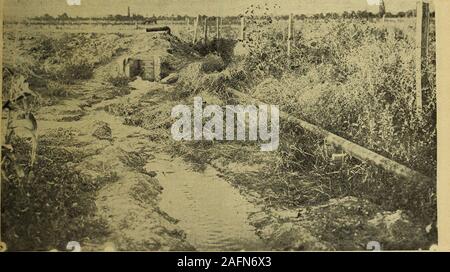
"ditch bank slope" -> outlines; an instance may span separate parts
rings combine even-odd
[[[300,175],[298,185],[281,184],[276,173],[272,171],[276,162],[281,160],[280,153],[270,153],[260,152],[259,145],[247,142],[176,142],[171,139],[170,130],[173,120],[170,115],[172,107],[179,104],[192,105],[194,96],[201,96],[206,104],[225,105],[232,102],[243,103],[227,93],[225,86],[235,83],[239,85],[242,72],[238,60],[226,65],[225,57],[212,54],[201,57],[188,49],[189,54],[176,54],[178,41],[166,36],[160,36],[167,47],[164,54],[168,53],[167,60],[177,59],[171,71],[177,74],[178,82],[170,84],[151,83],[160,87],[145,93],[145,87],[139,85],[132,93],[133,99],[121,98],[101,104],[108,113],[124,118],[125,124],[145,128],[158,154],[148,165],[150,170],[159,176],[163,175],[161,184],[171,191],[167,194],[169,199],[164,199],[164,192],[162,202],[169,214],[180,220],[179,224],[197,248],[207,250],[234,249],[256,249],[287,250],[366,250],[370,241],[376,241],[386,249],[412,249],[427,248],[430,244],[429,226],[417,223],[407,210],[388,210],[361,197],[347,196],[324,199],[313,205],[295,204],[291,201],[295,195],[314,194],[319,195],[322,191],[322,184],[315,181],[322,177],[317,174],[287,172],[283,175]],[[227,182],[233,186],[251,209],[235,207],[236,213],[242,212],[247,218],[242,220],[242,230],[253,230],[261,239],[252,238],[250,243],[236,243],[227,248],[225,241],[220,249],[220,240],[223,234],[204,239],[205,230],[199,218],[207,212],[205,208],[196,213],[195,208],[202,207],[197,201],[204,201],[204,207],[212,205],[211,199],[201,199],[202,192],[194,193],[195,185],[189,183],[189,179],[205,180],[203,182]],[[204,217],[217,219],[224,210],[226,215],[227,207],[222,206],[223,210],[214,212]],[[167,182],[174,182],[186,188],[178,192]],[[214,224],[214,219],[208,227],[220,233],[222,227]],[[171,194],[187,200],[174,203]],[[167,160],[164,167],[160,167],[161,161]],[[189,203],[191,210],[182,206]],[[168,170],[166,165],[176,164]],[[240,237],[241,241],[245,241],[247,237]],[[179,162],[178,158],[182,158],[184,163]]]
[[[174,142],[169,132],[173,121],[170,115],[172,107],[179,104],[192,105],[194,96],[201,96],[206,104],[222,105],[239,102],[229,95],[223,86],[235,82],[238,86],[242,75],[237,62],[226,66],[226,58],[211,54],[202,58],[196,51],[173,36],[161,34],[140,34],[132,37],[127,53],[96,69],[93,78],[70,88],[77,94],[42,108],[37,115],[40,139],[46,139],[54,145],[76,155],[78,159],[68,163],[70,167],[99,184],[95,198],[96,216],[104,222],[107,232],[103,235],[91,235],[80,240],[83,250],[302,250],[365,250],[369,241],[378,241],[390,249],[411,249],[426,248],[429,240],[424,226],[415,224],[409,213],[402,210],[386,210],[362,197],[346,196],[324,199],[313,205],[303,205],[295,196],[306,194],[319,194],[322,190],[321,184],[315,181],[320,177],[304,173],[296,184],[282,184],[274,171],[274,162],[280,161],[280,154],[261,152],[258,144],[246,142]],[[125,91],[117,93],[108,79],[121,76],[123,59],[134,55],[147,56],[159,55],[168,74],[176,74],[178,79],[165,84],[135,79],[124,87]],[[282,175],[300,175],[286,171]]]

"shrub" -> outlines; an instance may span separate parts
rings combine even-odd
[[[82,80],[89,79],[93,76],[94,66],[84,61],[80,61],[82,62],[73,62],[65,63],[62,67],[58,74],[53,75],[57,80],[67,84],[72,84],[79,80]]]
[[[222,71],[225,67],[225,64],[221,57],[216,55],[210,54],[205,57],[206,58],[202,61],[201,70],[202,72],[207,73],[218,72]]]
[[[125,76],[119,75],[115,76],[112,76],[107,79],[107,81],[113,85],[115,87],[128,87],[128,85],[131,80],[130,78]]]
[[[245,45],[249,52],[238,64],[233,63],[221,72],[205,75],[199,71],[183,78],[182,82],[191,95],[202,91],[226,93],[227,86],[247,91],[264,102],[279,105],[282,110],[309,121],[345,138],[434,178],[436,177],[436,148],[435,39],[431,30],[429,58],[427,62],[429,88],[426,93],[424,113],[421,117],[417,116],[414,105],[414,38],[404,28],[384,26],[360,20],[350,21],[335,20],[302,26],[295,34],[290,62],[286,53],[286,42],[270,17],[263,20],[249,20]],[[406,209],[412,212],[427,224],[436,220],[436,184],[414,186],[378,169],[352,159],[343,167],[330,162],[329,153],[323,142],[293,124],[285,123],[281,133],[282,139],[277,162],[269,167],[266,178],[274,183],[273,188],[282,199],[288,199],[292,205],[321,203],[331,198],[352,195],[366,198],[388,209]],[[240,78],[239,83],[234,84],[236,78]]]
[[[41,144],[38,147],[37,162],[31,167],[25,167],[26,176],[22,178],[18,177],[13,170],[14,164],[2,164],[2,170],[6,172],[7,180],[2,179],[3,188],[2,193],[2,238],[8,245],[9,250],[13,251],[32,250],[48,250],[54,248],[65,250],[66,244],[70,241],[81,241],[88,237],[105,235],[107,231],[105,223],[93,215],[96,209],[95,202],[95,192],[102,184],[86,178],[67,164],[73,156],[61,149]],[[26,155],[30,153],[30,145],[24,140],[16,138],[14,144],[18,158],[18,163],[25,166],[28,162]]]
[[[193,45],[193,49],[197,51],[200,55],[205,56],[209,54],[214,53],[221,57],[227,66],[232,61],[233,57],[233,52],[236,41],[232,39],[221,39],[215,39],[211,40],[206,43],[200,41]]]
[[[38,36],[35,42],[26,51],[34,60],[26,70],[29,70],[27,75],[38,74],[47,79],[52,79],[65,84],[73,84],[80,80],[90,79],[93,75],[93,71],[95,67],[106,62],[123,50],[123,45],[127,42],[121,35],[111,34],[78,33],[76,34],[65,34],[59,37]],[[34,80],[34,83],[40,84],[39,80]],[[34,87],[40,87],[32,85]]]

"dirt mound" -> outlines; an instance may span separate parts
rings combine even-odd
[[[197,52],[194,50],[187,44],[181,41],[177,37],[167,34],[156,34],[146,33],[135,36],[133,45],[130,49],[130,52],[126,58],[133,58],[142,60],[153,61],[155,57],[158,57],[161,64],[161,75],[163,79],[171,73],[179,71],[187,65],[191,61],[200,58]]]

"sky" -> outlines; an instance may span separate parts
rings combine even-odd
[[[323,12],[342,12],[346,10],[364,10],[377,11],[378,7],[374,4],[380,0],[3,0],[3,11],[5,18],[16,17],[30,17],[43,15],[47,13],[53,16],[61,14],[65,12],[71,16],[91,17],[98,16],[106,16],[110,14],[121,14],[126,15],[128,5],[133,13],[140,14],[145,16],[158,15],[188,15],[192,16],[200,14],[211,16],[218,16],[237,15],[241,13],[248,7],[253,4],[259,4],[268,3],[272,6],[277,3],[280,7],[272,10],[274,14],[311,14]],[[385,0],[385,4],[387,11],[395,13],[396,12],[415,8],[416,0]],[[67,2],[74,3],[80,2],[80,5],[69,5]]]

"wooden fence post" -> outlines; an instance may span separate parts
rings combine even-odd
[[[240,36],[239,41],[243,42],[245,38],[245,18],[243,15],[241,18],[240,32]]]
[[[194,30],[193,39],[193,43],[194,45],[197,41],[198,29],[199,20],[200,16],[199,15],[195,18],[194,25]]]
[[[208,17],[205,16],[204,25],[204,43],[206,46],[208,39]]]
[[[216,17],[216,31],[217,29],[216,35],[216,39],[219,40],[220,38],[220,19],[221,19],[220,17]]]
[[[290,14],[289,17],[288,26],[287,43],[287,52],[289,58],[291,55],[291,49],[293,38],[293,14]]]
[[[422,0],[417,2],[416,23],[416,61],[415,59],[416,67],[416,109],[418,116],[421,116],[423,109],[423,91],[427,86],[426,81],[426,64],[428,49],[429,22],[429,3]]]

